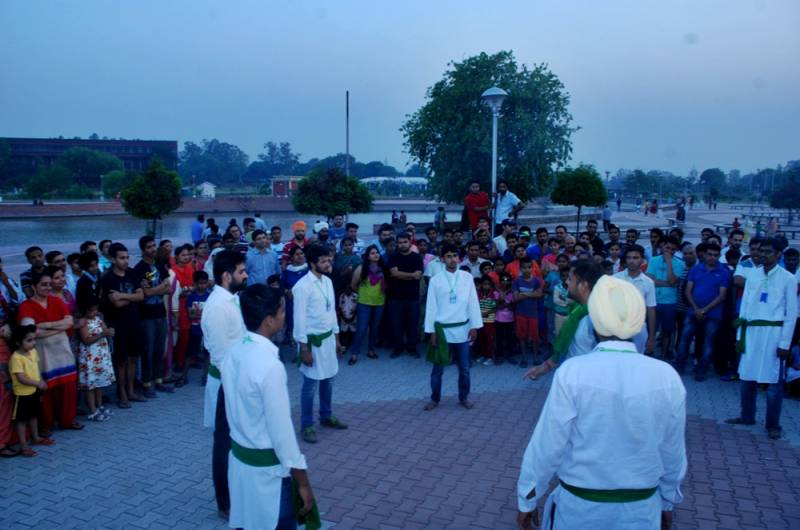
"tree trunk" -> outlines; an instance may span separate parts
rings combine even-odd
[[[578,206],[576,226],[576,240],[577,238],[577,234],[580,234],[580,224],[581,212],[582,206]]]

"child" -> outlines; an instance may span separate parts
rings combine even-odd
[[[543,274],[547,274],[552,271],[558,271],[557,259],[560,254],[560,244],[558,239],[552,236],[548,241],[548,245],[549,253],[542,257],[541,267]]]
[[[203,335],[201,325],[201,318],[204,305],[210,294],[208,289],[209,283],[209,276],[204,270],[198,270],[192,274],[193,289],[186,297],[185,304],[190,323],[188,344],[186,354],[188,359],[184,364],[182,373],[175,386],[180,387],[188,383],[188,372],[191,365],[199,362],[203,370],[201,385],[205,386],[207,381],[208,365],[208,357],[203,347]]]
[[[99,302],[95,297],[82,301],[81,315],[79,359],[79,386],[85,392],[89,413],[87,419],[91,421],[106,422],[112,415],[110,409],[103,407],[103,389],[112,385],[116,381],[115,377],[108,338],[114,336],[114,329],[106,326],[99,314]]]
[[[527,367],[527,359],[526,346],[527,342],[531,342],[533,346],[533,361],[535,362],[538,352],[539,335],[538,330],[539,301],[543,296],[543,286],[541,280],[532,274],[532,259],[524,255],[519,261],[520,275],[512,284],[513,299],[516,303],[515,320],[517,337],[520,347],[521,358],[520,367]]]
[[[52,445],[56,443],[51,439],[39,436],[37,419],[41,409],[41,393],[47,389],[47,384],[43,381],[39,367],[39,355],[35,348],[36,332],[36,325],[20,326],[16,331],[14,344],[18,346],[17,350],[12,354],[9,365],[15,399],[13,418],[19,439],[20,447],[20,455],[27,457],[34,457],[38,454],[28,446],[26,435],[26,428],[30,429],[32,445]]]
[[[494,286],[496,287],[499,282],[499,278],[495,272],[493,264],[489,261],[485,261],[479,265],[480,277],[487,276],[492,280]],[[479,292],[480,285],[477,286]]]
[[[514,339],[514,302],[512,290],[512,276],[507,272],[504,271],[499,274],[499,279],[497,309],[495,317],[496,323],[497,347],[496,364],[502,364],[502,357],[503,355],[510,364],[518,364],[514,357],[516,346]]]
[[[612,263],[612,267],[615,272],[620,272],[622,269],[622,265],[620,261],[621,247],[619,242],[611,242],[608,247],[608,258]]]
[[[483,327],[478,330],[477,345],[478,351],[482,358],[480,362],[485,366],[490,366],[494,365],[496,334],[495,323],[496,319],[497,303],[500,296],[495,287],[493,280],[487,275],[483,275],[479,281],[478,295]]]
[[[570,299],[567,285],[570,269],[567,265],[559,270],[560,278],[559,283],[554,286],[553,301],[555,315],[554,324],[554,336],[558,336],[560,330],[570,311]]]
[[[348,281],[339,295],[337,304],[339,320],[339,336],[341,345],[349,348],[352,343],[356,329],[356,312],[358,303],[358,295],[352,288]],[[347,363],[351,365],[355,363]]]

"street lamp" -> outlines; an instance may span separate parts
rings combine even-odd
[[[105,201],[104,193],[103,184],[104,175],[102,173],[100,176],[100,201],[103,202]]]
[[[499,114],[504,101],[508,95],[507,91],[495,86],[484,91],[481,97],[483,101],[490,109],[493,115],[492,126],[493,130],[492,143],[492,172],[491,195],[493,200],[495,200],[497,173],[497,142],[498,120]],[[491,214],[493,222],[496,223],[496,212],[493,211]]]

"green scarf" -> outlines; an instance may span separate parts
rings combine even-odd
[[[744,354],[746,349],[746,335],[748,326],[757,327],[782,327],[784,323],[783,321],[774,321],[758,319],[754,320],[747,320],[742,318],[738,318],[733,321],[734,328],[741,327],[739,338],[736,344],[736,349],[737,353]]]
[[[562,325],[553,345],[554,355],[551,360],[557,364],[563,356],[568,352],[570,346],[573,341],[580,322],[584,317],[588,315],[588,306],[581,304],[575,304],[571,311]]]
[[[469,320],[463,322],[449,323],[434,322],[434,327],[437,345],[435,347],[428,343],[426,359],[427,361],[437,365],[446,366],[450,364],[450,358],[448,344],[444,331],[447,328],[459,327],[467,324]]]
[[[255,467],[272,467],[280,464],[274,449],[257,449],[247,448],[240,445],[235,440],[231,439],[231,451],[234,457],[247,465]],[[299,493],[299,485],[296,480],[292,477],[292,486],[293,504],[298,524],[305,525],[306,530],[317,530],[321,528],[321,516],[315,502],[311,511],[304,516],[298,515],[303,503]]]
[[[329,330],[329,331],[318,334],[307,334],[307,338],[309,346],[318,348],[321,347],[322,343],[333,334],[333,330]],[[300,367],[302,363],[302,355],[297,355],[295,362],[298,367]]]

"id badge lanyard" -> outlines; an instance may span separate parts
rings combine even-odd
[[[450,304],[457,304],[457,297],[456,288],[458,284],[458,270],[453,274],[454,278],[453,282],[450,281],[450,275],[448,274],[446,275],[449,287],[449,300]]]

